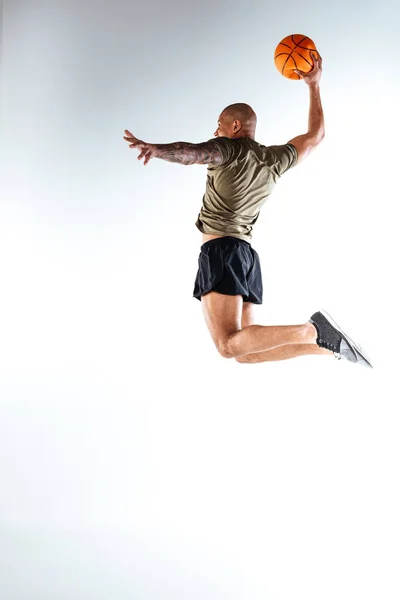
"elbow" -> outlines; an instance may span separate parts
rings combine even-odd
[[[313,147],[315,147],[319,145],[323,140],[325,136],[325,131],[323,127],[322,129],[318,130],[312,137],[312,143]]]
[[[320,126],[317,132],[317,135],[318,143],[322,142],[325,136],[325,127],[324,122],[323,120],[321,124],[320,122]]]

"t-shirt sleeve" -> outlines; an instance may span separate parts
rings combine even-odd
[[[268,146],[269,156],[270,161],[271,159],[271,166],[276,174],[276,175],[280,176],[284,174],[287,170],[295,166],[297,162],[298,156],[296,148],[292,144],[288,144],[282,145]]]
[[[224,137],[216,137],[211,139],[206,143],[210,143],[216,146],[220,151],[222,155],[222,166],[234,159],[237,155],[240,150],[236,142],[230,138]]]

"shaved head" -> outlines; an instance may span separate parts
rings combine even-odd
[[[230,105],[223,110],[222,114],[234,120],[239,120],[243,126],[251,126],[255,129],[257,118],[256,114],[252,108],[248,104],[242,103],[236,103]]]
[[[250,137],[254,139],[257,120],[256,114],[249,104],[241,103],[236,103],[228,106],[222,111],[218,121],[218,128],[214,135],[224,136],[233,138],[244,137]]]

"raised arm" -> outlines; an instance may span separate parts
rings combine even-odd
[[[217,145],[211,142],[207,142],[196,144],[184,142],[178,142],[167,144],[150,144],[136,138],[126,129],[124,139],[129,143],[129,148],[137,148],[141,153],[137,156],[138,160],[144,158],[144,165],[146,165],[151,158],[159,158],[167,161],[185,165],[202,164],[206,164],[214,166],[222,163],[223,159],[221,152]]]
[[[310,102],[309,110],[308,131],[306,134],[300,135],[288,141],[296,148],[298,156],[297,163],[304,159],[322,140],[325,134],[324,121],[324,116],[321,102],[319,84],[322,71],[322,59],[316,52],[314,57],[310,52],[314,65],[312,70],[308,73],[296,70],[295,72],[302,76],[305,82],[309,86]]]

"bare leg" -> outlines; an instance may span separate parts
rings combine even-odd
[[[316,331],[314,327],[311,323],[305,323],[301,325],[285,326],[267,326],[253,325],[243,329],[231,335],[228,339],[228,348],[233,357],[241,356],[262,351],[276,349],[281,346],[294,345],[315,345],[316,337]]]
[[[299,325],[271,326],[250,325],[243,328],[242,317],[243,300],[241,296],[230,296],[211,292],[202,297],[203,310],[208,328],[217,347],[222,356],[229,358],[235,358],[252,353],[264,352],[280,346],[305,344],[316,345],[317,332],[314,326],[309,322]]]
[[[299,356],[308,355],[332,355],[332,352],[329,351],[320,347],[316,344],[289,344],[259,353],[252,353],[238,357],[235,360],[240,363],[245,364],[252,364],[270,361],[276,361],[285,360]],[[255,324],[255,314],[254,305],[250,303],[244,303],[242,311],[242,328]]]
[[[332,352],[323,348],[322,348],[315,344],[288,344],[290,345],[285,345],[259,353],[250,353],[236,358],[237,362],[245,364],[252,364],[270,361],[276,361],[285,360],[305,355],[329,355],[333,356]]]

